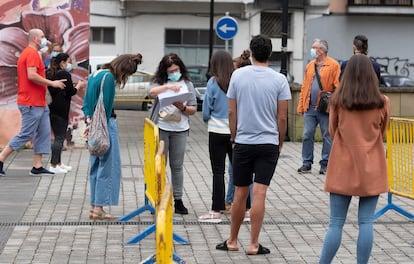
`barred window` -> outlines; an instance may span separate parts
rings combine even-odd
[[[266,35],[272,38],[281,38],[282,36],[282,13],[278,13],[263,12],[261,15],[260,27],[261,33],[262,34]],[[291,30],[290,31],[291,25],[291,16],[289,13],[288,18],[288,31],[287,33],[289,38],[290,34]]]

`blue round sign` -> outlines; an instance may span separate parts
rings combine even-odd
[[[228,16],[224,16],[219,19],[216,24],[216,33],[218,37],[224,40],[231,40],[236,34],[238,30],[238,24],[236,20],[232,17]]]

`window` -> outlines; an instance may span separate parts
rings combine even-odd
[[[348,4],[351,6],[412,6],[413,4],[413,0],[349,0]]]
[[[173,52],[178,54],[187,66],[192,65],[208,65],[209,61],[209,41],[210,31],[207,29],[165,29],[165,53]],[[225,41],[221,39],[213,32],[213,44],[214,50],[221,50],[225,49],[226,43]],[[229,40],[227,43],[229,52],[231,53],[232,45],[233,41]]]
[[[272,38],[281,38],[282,36],[282,13],[270,13],[263,12],[261,15],[260,26],[261,34],[267,35],[268,36]],[[290,35],[290,27],[291,29],[290,22],[291,18],[289,13],[288,18],[288,38]]]
[[[91,27],[91,32],[90,36],[91,36],[90,42],[92,43],[111,44],[115,44],[115,27]]]
[[[166,46],[173,46],[177,45],[182,46],[209,46],[209,30],[197,29],[166,29],[165,42]],[[225,46],[225,41],[219,38],[214,31],[214,35],[213,44],[215,46]],[[232,44],[232,40],[230,40],[229,43],[230,47]]]

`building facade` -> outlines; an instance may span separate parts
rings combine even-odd
[[[287,70],[294,78],[295,82],[302,83],[304,67],[309,61],[309,50],[314,38],[326,39],[329,43],[329,55],[341,61],[349,58],[352,54],[352,40],[355,35],[364,33],[369,39],[369,55],[381,63],[383,72],[414,77],[414,49],[411,44],[414,40],[414,9],[413,0],[289,0],[288,38],[287,51],[288,57]],[[177,52],[187,65],[207,65],[209,56],[210,13],[212,0],[179,1],[173,0],[91,0],[91,12],[90,16],[91,28],[90,50],[91,60],[126,53],[142,53],[144,59],[140,69],[154,72],[161,57],[168,52]],[[238,22],[238,31],[234,38],[226,42],[214,34],[213,49],[227,49],[234,57],[239,56],[248,47],[251,36],[259,34],[269,35],[272,39],[274,52],[271,58],[271,65],[276,71],[280,69],[282,13],[282,0],[214,0],[213,29],[220,18],[228,14]]]

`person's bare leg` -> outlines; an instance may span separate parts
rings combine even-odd
[[[4,148],[0,153],[0,161],[4,162],[7,157],[13,152],[13,149],[7,144]]]
[[[250,243],[249,247],[246,251],[253,252],[258,250],[259,246],[259,242],[258,240],[264,217],[265,209],[265,202],[266,194],[268,186],[258,183],[253,183],[253,202],[250,211],[250,221],[251,225],[250,238]]]
[[[245,215],[246,205],[246,201],[249,194],[249,186],[243,187],[235,186],[234,201],[231,210],[231,224],[230,235],[227,241],[227,246],[234,248],[238,247],[238,235],[240,227],[243,221]]]
[[[42,154],[34,154],[34,161],[33,165],[35,168],[39,168],[42,167]]]

